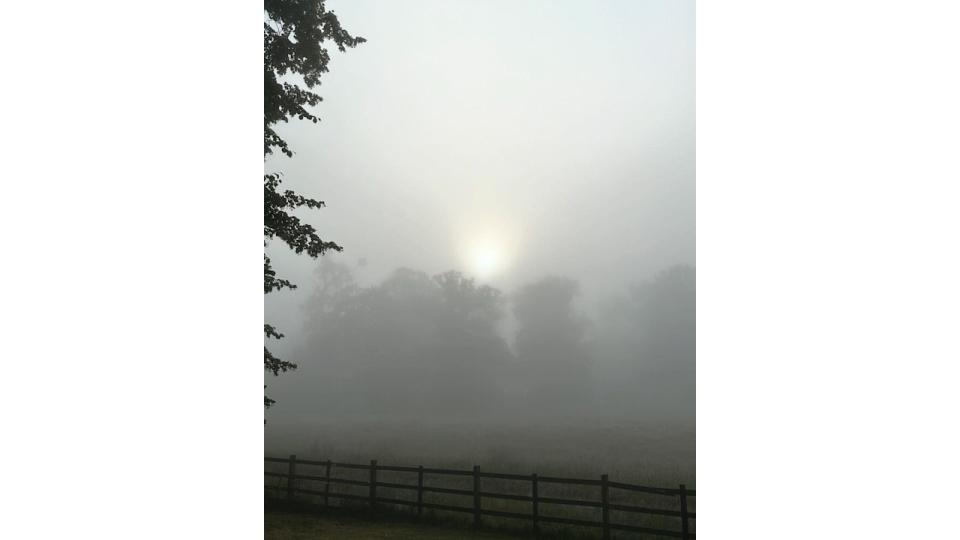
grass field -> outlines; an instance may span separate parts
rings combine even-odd
[[[380,519],[376,520],[367,520],[359,516],[344,514],[319,514],[284,512],[265,512],[265,540],[312,540],[316,539],[343,540],[391,539],[400,540],[455,540],[459,539],[472,540],[507,540],[527,537],[506,534],[490,531],[474,531],[469,529]]]
[[[411,422],[345,421],[287,423],[271,421],[266,428],[265,451],[267,455],[283,457],[294,454],[303,459],[364,463],[376,458],[382,464],[468,469],[477,464],[488,471],[590,478],[606,474],[619,481],[653,486],[676,487],[680,482],[695,490],[695,433],[692,427],[684,428],[652,426],[636,422],[615,422],[608,419],[557,419],[550,421],[425,423]]]
[[[675,488],[682,483],[689,489],[696,489],[694,429],[675,429],[628,422],[594,422],[569,419],[561,421],[431,424],[383,422],[333,422],[325,424],[269,425],[264,453],[278,458],[294,454],[300,459],[366,464],[374,458],[382,465],[416,466],[468,470],[477,465],[486,472],[596,479],[607,473],[612,481],[657,487]],[[408,530],[397,525],[381,526],[362,521],[362,529],[350,529],[349,523],[336,530],[327,522],[323,538],[353,537],[404,538],[408,531],[415,538],[510,538],[502,536],[478,536],[471,529],[453,529],[453,536],[424,536],[420,525]],[[614,489],[610,494],[610,504],[678,511],[676,498]],[[611,511],[611,521],[617,524],[677,531],[680,525],[677,517]],[[540,484],[539,497],[599,502],[601,494],[599,487],[561,484]],[[540,502],[540,516],[599,522],[602,513],[597,507],[579,507]],[[530,496],[530,482],[484,478],[481,491],[523,496]],[[542,531],[560,538],[600,538],[600,529],[562,525],[541,525]],[[426,509],[423,516],[426,521],[452,527],[469,526],[473,515]],[[530,515],[532,507],[530,502],[484,498],[481,506],[488,510]],[[472,477],[427,475],[424,484],[436,488],[472,490]],[[522,534],[531,526],[528,521],[484,515],[483,527]],[[472,495],[425,493],[424,503],[471,507]],[[416,473],[379,471],[377,481],[416,486]],[[363,482],[370,478],[367,470],[334,468],[333,477]],[[403,500],[415,500],[415,492],[380,486],[377,496]],[[368,487],[336,484],[330,491],[363,497],[368,494]],[[283,478],[269,477],[264,480],[270,494],[283,494],[286,484]],[[318,480],[299,480],[298,488],[322,491],[325,483]],[[322,467],[301,465],[297,474],[323,476]],[[399,515],[410,514],[410,507],[384,504],[381,508]],[[332,499],[331,506],[344,510],[366,504]],[[287,468],[285,463],[266,463],[265,470],[283,475]],[[322,498],[300,493],[297,500],[322,506]],[[291,530],[276,538],[308,538]],[[613,539],[636,538],[627,533],[614,531]],[[696,497],[688,499],[689,511],[696,512]],[[429,529],[443,535],[445,529]],[[690,524],[695,533],[695,519]]]

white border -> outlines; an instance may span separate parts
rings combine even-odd
[[[924,538],[951,535],[957,471],[956,417],[958,269],[957,251],[958,107],[956,4],[951,2],[749,2],[730,0],[699,5],[698,34],[698,533],[702,538]],[[4,142],[9,169],[4,183],[6,388],[3,538],[257,537],[261,536],[262,377],[258,367],[262,324],[260,202],[260,97],[260,5],[231,2],[167,4],[45,2],[11,6],[5,33]]]
[[[703,538],[929,538],[954,535],[949,516],[958,499],[951,491],[957,480],[956,412],[958,293],[958,134],[957,4],[944,2],[832,2],[700,2],[698,13],[698,503],[698,534]]]

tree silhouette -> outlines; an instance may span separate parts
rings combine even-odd
[[[513,309],[518,326],[515,341],[518,360],[526,371],[525,376],[530,382],[529,396],[541,405],[572,407],[582,404],[590,392],[590,352],[586,338],[589,320],[575,312],[574,301],[579,292],[579,284],[574,280],[562,277],[548,277],[522,287],[513,297]]]
[[[290,158],[294,153],[274,129],[275,124],[294,118],[318,123],[319,119],[307,109],[320,103],[321,97],[311,90],[319,84],[321,75],[328,71],[329,54],[323,43],[332,41],[341,52],[366,40],[351,36],[341,25],[334,13],[326,10],[323,0],[264,0],[264,158],[278,150]],[[324,202],[303,196],[291,190],[281,190],[281,173],[264,174],[264,245],[274,239],[279,239],[298,254],[305,253],[314,259],[329,250],[342,251],[341,246],[321,238],[313,226],[303,222],[290,212],[304,206],[314,209],[324,207]],[[276,275],[265,252],[264,257],[264,294],[285,288],[292,289],[297,285]],[[276,357],[264,346],[265,370],[275,375],[296,368],[294,363]],[[272,325],[264,324],[266,338],[279,339],[283,337]],[[264,403],[268,408],[274,401],[264,395]]]
[[[604,344],[605,379],[609,389],[605,397],[611,407],[623,407],[627,405],[640,409],[656,409],[661,417],[666,416],[689,420],[695,418],[696,366],[696,272],[693,266],[679,265],[664,270],[650,280],[639,283],[615,298],[600,310],[600,339]]]
[[[345,265],[325,259],[318,269],[317,290],[305,306],[307,319],[303,355],[311,359],[310,369],[303,372],[303,404],[327,411],[340,406],[344,412],[366,411],[381,414],[472,414],[500,403],[497,381],[512,358],[508,345],[496,331],[503,314],[503,298],[499,290],[477,283],[457,272],[449,272],[432,277],[423,272],[404,268],[398,269],[377,285],[358,287]]]

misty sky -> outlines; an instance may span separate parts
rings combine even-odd
[[[326,238],[346,247],[337,258],[355,267],[360,281],[378,280],[399,265],[434,273],[457,268],[505,291],[552,273],[577,278],[590,297],[648,278],[670,265],[695,263],[695,83],[694,2],[681,0],[578,2],[329,0],[345,28],[369,41],[343,54],[336,51],[319,92],[325,100],[317,108],[322,123],[280,125],[278,130],[296,153],[295,158],[273,157],[266,161],[266,171],[282,170],[286,186],[327,202],[325,210],[300,212]],[[266,296],[266,317],[294,339],[302,324],[299,306],[312,289],[314,261],[275,245],[269,251],[279,275],[292,278],[302,288]],[[293,343],[279,343],[274,348],[281,353]]]

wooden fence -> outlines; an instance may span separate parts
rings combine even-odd
[[[474,526],[481,527],[481,516],[492,516],[532,521],[534,533],[539,532],[541,523],[546,523],[601,528],[604,540],[609,540],[612,531],[625,531],[694,540],[696,535],[690,531],[690,520],[695,520],[695,513],[688,510],[688,499],[695,496],[695,491],[686,489],[682,483],[678,488],[650,487],[611,481],[605,473],[598,479],[579,479],[545,476],[483,472],[477,465],[471,470],[461,470],[403,466],[384,466],[373,460],[368,464],[357,464],[322,461],[297,460],[295,454],[285,458],[265,457],[265,462],[287,464],[286,473],[265,471],[266,476],[286,479],[283,486],[265,486],[269,489],[285,491],[287,498],[292,500],[297,493],[321,497],[328,507],[331,499],[362,501],[374,509],[380,504],[400,505],[415,508],[418,516],[426,509],[472,514]],[[610,510],[622,512],[674,517],[678,519],[679,531],[614,523],[610,519]],[[676,510],[610,503],[610,489],[643,493],[670,498],[675,504]],[[539,494],[541,486],[547,484],[562,484],[599,487],[599,501],[544,497]],[[540,515],[540,504],[561,505],[600,508],[602,520],[596,521]],[[483,490],[484,478],[526,482],[530,487],[530,496]],[[531,513],[507,512],[482,508],[483,498],[530,502]],[[425,475],[472,477],[472,489],[458,489],[426,485]],[[424,502],[424,493],[436,493],[472,497],[472,506],[457,506]],[[416,476],[416,484],[378,481],[378,472],[404,473]],[[369,470],[369,480],[361,480],[335,477],[332,473],[337,469]],[[416,500],[378,496],[377,487],[416,492]],[[331,491],[331,484],[368,487],[368,493],[364,495]],[[302,488],[299,480],[323,482],[323,490]],[[309,474],[303,474],[300,470],[308,468]],[[324,474],[314,474],[318,467]]]

